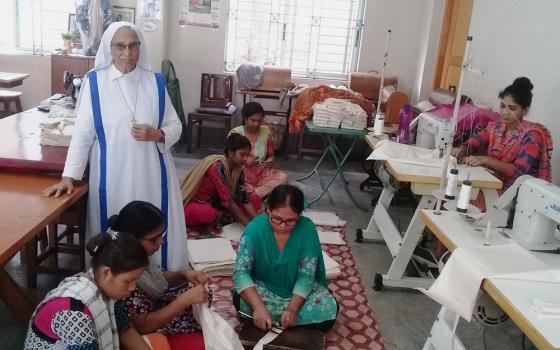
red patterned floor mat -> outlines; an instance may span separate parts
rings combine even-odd
[[[322,248],[335,260],[340,264],[341,274],[337,279],[329,280],[329,288],[339,302],[340,308],[335,325],[326,335],[325,350],[371,349],[380,350],[385,348],[373,312],[369,306],[362,282],[349,246],[345,245],[323,245]],[[232,303],[230,290],[234,286],[231,277],[214,277],[212,286],[213,292],[213,308],[235,328],[239,325],[235,310]],[[194,238],[199,235],[189,231],[189,238]],[[344,232],[341,232],[343,239],[347,242]],[[235,249],[237,249],[237,244],[232,241]]]

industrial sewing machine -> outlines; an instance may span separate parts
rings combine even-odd
[[[492,227],[507,227],[514,206],[515,210],[513,222],[510,229],[504,229],[503,231],[526,249],[540,251],[554,251],[560,249],[560,243],[558,226],[560,222],[560,188],[543,180],[524,175],[518,178],[510,188],[504,192],[482,218],[474,223],[485,227],[490,220]]]
[[[420,147],[432,149],[437,148],[442,150],[446,150],[453,131],[449,121],[441,119],[429,112],[424,112],[419,115],[416,139],[416,145]]]

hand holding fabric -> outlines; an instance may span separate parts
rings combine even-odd
[[[292,310],[288,309],[286,309],[281,315],[281,324],[283,328],[287,328],[293,326],[295,323],[297,319],[297,313]]]
[[[194,285],[204,285],[207,283],[208,279],[208,275],[205,273],[201,271],[197,271],[192,269],[188,269],[184,271],[184,275],[187,280],[188,281]]]
[[[190,306],[194,304],[200,304],[208,302],[208,292],[204,285],[197,285],[181,294],[177,297],[182,301],[185,308]]]
[[[486,165],[488,161],[488,157],[486,156],[472,156],[465,158],[464,163],[465,165],[474,166],[482,166]]]
[[[253,316],[254,325],[260,329],[268,331],[272,328],[272,320],[271,315],[269,311],[264,304],[262,306],[254,309]]]

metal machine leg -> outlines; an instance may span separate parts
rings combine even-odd
[[[433,324],[432,328],[422,350],[464,350],[466,349],[455,332],[459,318],[459,316],[445,307],[442,307]]]

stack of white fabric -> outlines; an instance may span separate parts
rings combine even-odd
[[[41,131],[40,138],[40,145],[57,146],[63,146],[68,147],[70,143],[72,136],[74,128],[75,122],[75,118],[49,118],[40,124]]]
[[[222,231],[219,236],[230,240],[231,241],[239,242],[242,236],[245,226],[239,223],[233,223],[222,227]]]
[[[206,272],[210,276],[232,276],[234,264],[236,258],[236,254],[229,240],[224,238],[210,238],[208,239],[188,240],[189,254],[189,262],[194,270]]]
[[[327,127],[352,129],[361,130],[365,129],[367,125],[367,114],[361,107],[347,100],[332,98],[328,98],[322,102],[314,104],[313,109],[314,110],[313,119],[314,124],[321,127]]]
[[[302,215],[307,217],[313,221],[317,226],[341,227],[343,227],[346,225],[346,221],[341,219],[336,213],[330,212],[320,211],[304,210]]]
[[[326,275],[327,279],[335,279],[341,274],[340,265],[333,259],[324,251],[322,251],[323,258],[326,272]]]

